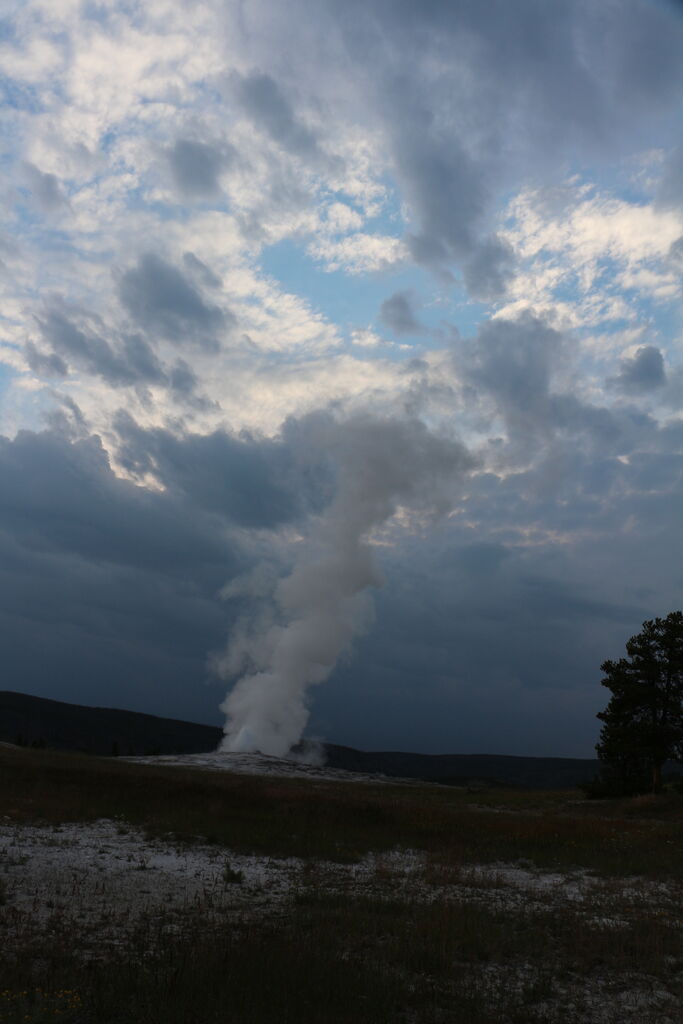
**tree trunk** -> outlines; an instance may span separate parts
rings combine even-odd
[[[652,792],[656,794],[662,792],[662,765],[659,761],[652,764]]]

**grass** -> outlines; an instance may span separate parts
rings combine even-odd
[[[578,792],[512,792],[498,790],[476,795],[446,787],[351,784],[244,776],[175,767],[142,766],[103,758],[0,747],[0,816],[15,822],[44,822],[51,824],[109,818],[145,829],[149,835],[172,835],[181,842],[208,841],[238,852],[342,861],[355,861],[371,851],[386,851],[398,846],[427,851],[434,860],[449,864],[528,860],[539,867],[565,869],[582,868],[612,876],[640,875],[653,878],[683,878],[683,798],[679,795],[615,802],[580,801]]]
[[[10,881],[25,865],[19,845],[0,864],[5,899],[0,901],[0,955],[0,1024],[62,1020],[68,1024],[273,1024],[540,1024],[631,1021],[652,1024],[676,1021],[683,992],[683,931],[667,887],[681,883],[683,799],[677,795],[608,803],[580,801],[577,792],[537,793],[501,790],[472,793],[443,787],[339,784],[132,765],[118,761],[4,747],[0,749],[0,820],[16,826],[39,823],[57,831],[66,823],[113,819],[126,842],[137,829],[185,845],[207,840],[215,847],[225,904],[209,895],[178,910],[160,908],[142,915],[125,935],[87,934],[87,913],[75,888],[70,903],[41,917],[14,903]],[[539,890],[532,901],[518,907],[497,898],[507,883],[493,871],[480,878],[476,865],[523,862],[529,870],[592,871],[595,902],[580,906]],[[278,858],[300,856],[307,862],[287,900],[265,913],[251,913],[237,856],[252,853]],[[347,866],[370,853],[376,854],[374,887],[335,887],[328,881],[324,861]],[[399,848],[423,851],[419,876],[403,876],[389,852]]]
[[[340,898],[302,891],[287,919],[253,924],[237,921],[206,923],[199,912],[187,920],[182,934],[161,928],[158,921],[140,928],[127,949],[103,959],[83,962],[60,931],[25,938],[3,964],[0,1022],[55,1020],[108,1024],[133,1020],[145,1024],[222,1024],[227,1020],[244,1024],[270,1024],[275,1017],[284,1024],[338,1024],[363,1020],[364,1024],[461,1022],[465,1024],[546,1021],[544,1005],[560,998],[568,977],[580,978],[579,992],[590,990],[591,979],[606,972],[615,990],[626,985],[633,972],[647,973],[648,985],[668,972],[666,957],[681,956],[681,931],[668,923],[635,921],[617,932],[585,921],[574,913],[522,915],[492,911],[462,903],[426,906],[408,901]],[[561,1020],[574,1020],[571,1010],[565,1007]]]

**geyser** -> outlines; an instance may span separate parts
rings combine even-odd
[[[447,508],[455,486],[473,462],[459,442],[436,435],[418,418],[383,418],[360,414],[339,422],[331,414],[315,414],[300,422],[297,434],[297,456],[313,469],[323,464],[333,469],[334,492],[324,511],[311,519],[307,537],[297,545],[290,574],[276,579],[252,616],[239,622],[216,666],[225,678],[239,678],[221,706],[227,715],[222,751],[257,751],[284,757],[302,736],[308,717],[306,698],[308,688],[325,680],[359,631],[365,627],[373,607],[367,589],[381,585],[381,577],[374,559],[371,535],[390,520],[399,507],[434,514]],[[261,591],[266,572],[256,573],[245,583],[246,592],[257,578]],[[227,588],[236,596],[239,587]]]

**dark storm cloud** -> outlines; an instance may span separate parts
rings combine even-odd
[[[487,321],[481,327],[473,348],[467,351],[462,365],[469,381],[478,389],[492,397],[497,412],[503,416],[511,433],[529,435],[550,425],[553,414],[550,394],[553,375],[561,362],[565,341],[561,334],[536,317],[527,314],[514,321],[503,319]]]
[[[365,44],[365,56],[374,45],[379,30],[403,53],[406,74],[430,74],[434,95],[446,98],[455,81],[464,84],[467,103],[462,120],[474,125],[474,115],[488,114],[492,121],[484,123],[484,146],[495,144],[490,133],[499,131],[514,113],[510,138],[515,143],[512,133],[522,133],[526,142],[573,146],[577,141],[598,148],[624,130],[633,132],[633,118],[663,102],[669,104],[683,78],[680,55],[683,33],[679,6],[635,0],[598,9],[579,1],[550,6],[543,0],[528,0],[512,5],[503,0],[469,0],[453,5],[434,0],[416,6],[409,0],[375,0],[369,3],[358,0],[351,4],[359,20],[354,28],[356,43],[374,22],[376,29]],[[422,55],[451,55],[451,65],[434,76],[431,64]],[[415,58],[412,69],[406,57],[410,54]]]
[[[665,162],[658,193],[658,200],[664,207],[683,207],[683,144],[669,154]]]
[[[644,346],[639,348],[633,357],[622,360],[619,374],[610,382],[624,391],[635,393],[650,391],[664,386],[666,382],[666,375],[663,356],[660,350],[653,346]]]
[[[116,424],[122,444],[119,458],[129,471],[141,475],[153,473],[170,492],[184,495],[199,506],[243,527],[273,528],[293,519],[301,513],[305,496],[290,445],[279,440],[255,439],[248,435],[235,436],[220,430],[208,435],[190,434],[179,437],[164,429],[144,430],[126,414],[120,413]]]
[[[67,200],[59,180],[54,174],[43,172],[33,164],[29,162],[24,162],[24,170],[29,188],[41,208],[46,211],[53,211],[67,204]]]
[[[239,565],[239,557],[221,522],[186,500],[151,492],[115,477],[97,437],[72,442],[58,432],[33,433],[24,430],[14,440],[0,439],[0,629],[5,687],[69,699],[136,707],[149,711],[190,714],[193,703],[205,713],[207,704],[196,686],[202,681],[207,647],[219,640],[226,616],[215,600],[216,591]]]
[[[420,230],[408,236],[408,244],[414,259],[420,263],[434,266],[460,260],[473,248],[476,223],[483,211],[484,197],[481,174],[475,164],[455,138],[441,137],[430,130],[427,110],[414,113],[416,123],[412,132],[399,121],[395,129],[401,133],[395,144],[397,168],[408,201],[417,218]]]
[[[194,526],[195,509],[166,501],[160,495],[115,477],[98,437],[90,437],[72,443],[56,433],[21,431],[14,440],[0,439],[0,472],[3,482],[0,509],[4,528],[23,543],[41,550],[51,550],[98,561],[147,568],[169,573],[183,572],[193,560],[206,564],[220,555],[220,545],[216,535],[203,536],[200,525]]]
[[[68,366],[64,360],[56,352],[42,352],[30,341],[26,343],[24,350],[29,366],[33,372],[42,377],[65,377],[68,373]]]
[[[122,340],[122,355],[128,368],[132,375],[133,379],[152,382],[163,382],[164,374],[161,363],[146,340],[140,334],[126,334]]]
[[[599,663],[617,654],[645,617],[670,611],[680,593],[680,567],[670,554],[677,544],[683,507],[682,427],[657,428],[644,418],[634,425],[628,461],[572,439],[552,438],[532,467],[498,476],[478,471],[470,477],[457,514],[438,530],[377,550],[387,585],[378,595],[377,623],[315,697],[313,726],[332,740],[368,746],[591,756],[600,701]],[[223,584],[254,565],[236,539],[298,522],[335,494],[326,459],[335,452],[319,440],[327,428],[342,445],[347,434],[324,412],[289,422],[280,439],[261,439],[218,431],[205,437],[145,429],[120,416],[121,460],[130,473],[153,473],[165,489],[153,492],[114,476],[98,438],[84,436],[82,417],[74,432],[23,433],[0,442],[0,628],[5,676],[10,687],[87,702],[113,704],[209,720],[219,699],[215,690],[195,688],[204,675],[206,654],[219,649],[242,607],[238,600],[226,608],[215,597]],[[520,390],[532,405],[551,390],[552,371],[547,367],[529,382],[522,372]],[[539,328],[529,347],[558,344]],[[498,380],[488,359],[488,381]]]
[[[376,547],[388,585],[378,595],[377,624],[315,698],[316,721],[328,739],[368,745],[590,756],[604,694],[599,685],[599,662],[616,656],[643,619],[681,606],[680,525],[683,514],[683,425],[660,426],[636,406],[642,392],[681,405],[681,374],[665,369],[652,346],[623,362],[618,380],[625,393],[612,410],[592,403],[579,393],[566,337],[536,317],[486,324],[472,341],[454,341],[459,382],[452,403],[507,436],[490,440],[491,463],[505,472],[474,471],[450,519],[427,535]],[[235,79],[242,110],[275,145],[315,169],[322,159],[321,142],[289,99],[304,96],[302,109],[325,104],[342,80],[349,89],[342,110],[372,135],[410,210],[409,244],[415,260],[446,278],[457,269],[472,295],[492,300],[503,292],[515,256],[494,233],[494,197],[510,195],[521,181],[563,177],[578,153],[586,164],[650,147],[649,123],[666,116],[683,80],[683,23],[678,5],[631,0],[597,4],[540,0],[423,0],[296,0],[269,8],[266,29],[278,42],[253,62],[273,72]],[[146,490],[115,476],[98,439],[87,436],[77,409],[62,406],[52,431],[0,440],[0,628],[5,686],[58,696],[202,718],[219,698],[193,685],[203,677],[206,654],[220,647],[232,622],[215,596],[224,583],[253,566],[248,551],[267,549],[269,532],[320,510],[335,488],[324,459],[312,467],[306,453],[330,417],[290,422],[275,441],[216,431],[205,437],[144,428],[120,416],[121,464],[131,475],[154,475],[164,490]],[[187,397],[196,392],[196,375],[186,361],[160,366],[153,343],[161,337],[211,348],[234,321],[206,298],[217,279],[192,253],[178,267],[150,253],[122,276],[119,294],[133,327],[110,337],[96,320],[57,308],[42,318],[44,351],[29,343],[25,353],[36,372],[61,376],[73,365],[119,386],[160,383]],[[218,147],[180,137],[168,154],[169,169],[184,196],[208,197],[219,188]],[[263,206],[306,204],[303,176],[283,157]],[[33,196],[49,210],[64,202],[60,181],[35,169]],[[667,164],[661,201],[681,203],[680,151]],[[397,331],[418,324],[408,299],[387,312]],[[241,9],[244,21],[263,18],[260,4]],[[360,429],[355,440],[361,454],[368,439]],[[672,246],[672,260],[682,257],[683,243]]]
[[[169,162],[176,186],[186,197],[212,197],[220,191],[219,176],[224,167],[230,162],[231,154],[203,142],[180,138],[168,153]]]
[[[253,121],[267,132],[278,145],[297,156],[306,158],[319,157],[320,153],[315,135],[297,118],[289,102],[275,80],[268,74],[255,72],[238,80],[237,85],[237,96],[244,110]]]
[[[514,270],[514,252],[507,243],[495,235],[476,244],[472,253],[465,261],[463,267],[463,279],[469,294],[478,299],[487,300],[495,300],[503,295]]]
[[[124,440],[121,460],[142,471],[151,468],[164,484],[164,491],[150,490],[116,476],[98,437],[86,435],[78,409],[71,407],[72,422],[60,419],[59,428],[39,433],[21,431],[14,440],[0,437],[0,648],[5,686],[48,696],[205,720],[215,717],[215,709],[224,694],[197,686],[205,679],[207,654],[220,648],[239,607],[226,608],[216,596],[225,583],[251,566],[245,555],[244,528],[268,529],[292,521],[301,511],[307,484],[296,466],[296,448],[301,454],[311,427],[291,424],[288,437],[278,442],[226,435],[174,437],[165,431],[143,431],[124,415],[119,423]],[[320,490],[310,478],[307,487],[317,494]]]
[[[681,439],[647,429],[627,461],[571,443],[551,445],[533,467],[498,477],[488,472],[472,475],[457,517],[440,533],[386,551],[383,563],[386,585],[377,596],[376,620],[371,632],[358,642],[353,661],[340,667],[317,696],[311,728],[325,734],[333,723],[341,742],[394,749],[413,745],[432,750],[499,751],[516,754],[592,756],[598,729],[595,715],[605,704],[599,667],[604,658],[621,656],[625,642],[645,618],[666,613],[680,604],[681,566],[669,556],[677,548],[683,504],[683,458],[669,449]]]
[[[169,381],[171,388],[179,394],[184,395],[191,395],[195,390],[198,384],[198,378],[190,366],[183,360],[177,360],[170,372],[169,377]]]
[[[418,322],[413,311],[410,292],[397,292],[382,302],[380,309],[380,318],[383,324],[399,336],[421,334],[425,333],[425,327]]]
[[[247,566],[233,527],[273,527],[295,516],[301,498],[288,488],[286,446],[216,433],[212,436],[175,438],[163,431],[143,432],[125,417],[126,441],[123,456],[142,469],[151,464],[166,486],[163,493],[147,489],[115,476],[98,437],[84,435],[73,440],[74,431],[20,432],[14,440],[0,437],[0,634],[5,686],[68,699],[205,719],[211,718],[222,694],[197,686],[205,679],[207,653],[222,646],[231,615],[216,595],[226,582]]]
[[[153,334],[159,334],[177,343],[193,342],[208,350],[216,350],[218,346],[217,334],[234,326],[235,319],[232,313],[207,304],[198,289],[192,285],[182,272],[153,253],[147,253],[141,257],[136,267],[125,272],[120,283],[119,294],[122,303],[133,319],[142,327]]]
[[[96,319],[77,309],[70,310],[62,303],[55,303],[54,307],[43,313],[38,319],[43,341],[51,350],[41,351],[31,340],[25,344],[24,349],[29,366],[36,375],[43,378],[68,376],[71,368],[102,379],[114,388],[135,387],[140,397],[148,397],[145,389],[152,385],[167,388],[185,405],[198,409],[207,409],[213,404],[199,393],[199,379],[186,360],[178,359],[169,366],[162,363],[148,341],[140,334],[113,335],[110,342],[93,329],[93,320],[104,330]]]
[[[27,356],[32,369],[37,373],[47,374],[58,372],[63,376],[68,371],[69,361],[85,372],[101,377],[113,386],[165,383],[165,375],[162,365],[148,343],[139,335],[125,335],[117,346],[112,345],[88,326],[78,327],[62,309],[54,308],[46,312],[39,324],[44,341],[52,347],[52,354],[46,355],[38,352],[32,344],[27,345]]]
[[[45,420],[50,431],[66,440],[74,441],[84,439],[88,434],[87,423],[79,406],[72,398],[57,391],[52,391],[52,397],[58,405],[46,415]]]
[[[513,253],[509,246],[495,236],[480,238],[481,225],[489,199],[484,168],[479,158],[469,153],[450,125],[447,130],[435,127],[426,96],[422,107],[413,96],[400,100],[401,114],[396,110],[392,124],[396,170],[416,226],[407,236],[407,243],[415,261],[437,271],[451,264],[462,266],[465,285],[475,297],[490,299],[502,294],[513,267]]]
[[[558,447],[568,442],[582,446],[596,455],[626,454],[645,441],[650,444],[658,432],[656,421],[646,412],[631,406],[610,408],[589,402],[574,393],[571,369],[571,354],[567,338],[543,320],[527,313],[514,320],[496,319],[483,323],[474,342],[457,342],[455,348],[456,368],[465,381],[467,399],[502,419],[509,443],[500,450],[498,458],[524,461],[546,452],[551,464],[558,459]],[[626,377],[638,382],[637,390],[655,386],[658,360],[647,353],[625,368]]]
[[[385,564],[387,587],[378,595],[376,619],[372,633],[360,641],[352,665],[341,667],[327,690],[319,693],[313,727],[326,716],[335,723],[342,741],[393,749],[414,746],[434,751],[491,752],[592,757],[597,730],[595,715],[601,704],[599,665],[609,652],[617,650],[647,612],[647,601],[609,596],[598,601],[589,587],[561,580],[562,559],[557,559],[551,576],[544,562],[548,552],[507,547],[496,557],[481,549],[471,552],[462,542],[441,553],[441,565],[434,550],[424,551],[422,568],[417,563]],[[462,572],[463,560],[469,560],[469,572]],[[420,592],[420,603],[410,596]]]

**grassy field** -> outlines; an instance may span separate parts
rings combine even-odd
[[[105,759],[1,747],[0,821],[6,841],[0,856],[0,1022],[214,1022],[369,1022],[464,1022],[650,1022],[678,1024],[683,993],[683,953],[679,912],[683,890],[683,799],[675,794],[608,803],[583,800],[578,792],[480,791],[442,787],[330,783],[134,765]],[[116,871],[128,888],[118,889],[107,866],[91,885],[84,870],[49,890],[30,863],[39,856],[77,856],[81,839],[103,819],[111,822],[107,849],[119,850]],[[188,865],[180,903],[161,884],[163,858],[171,854]],[[211,881],[188,886],[200,863]]]

